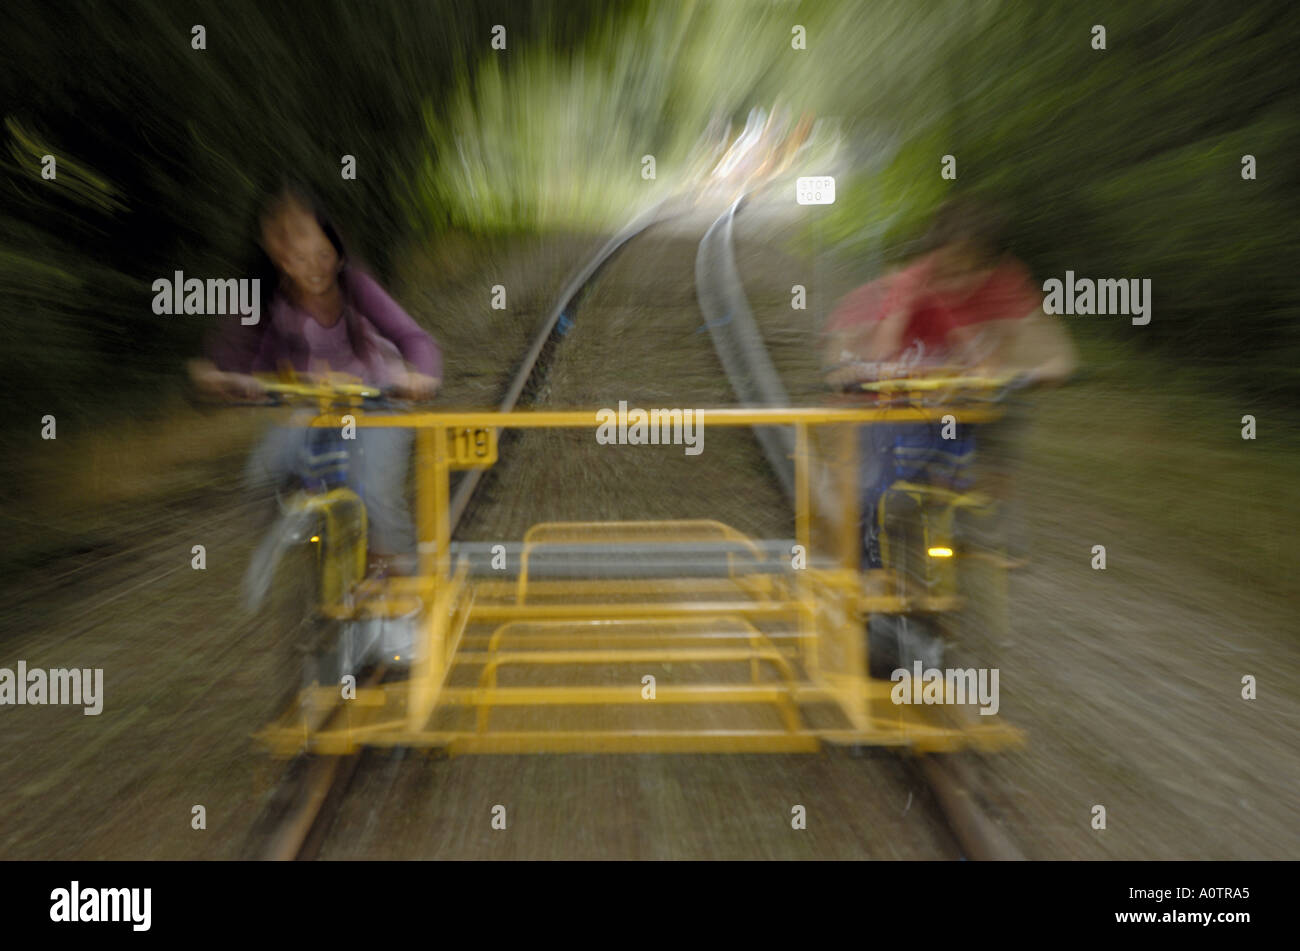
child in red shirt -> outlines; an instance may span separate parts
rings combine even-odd
[[[1019,375],[1026,383],[1058,382],[1069,376],[1074,366],[1074,351],[1067,335],[1041,313],[1041,297],[1022,264],[1002,252],[996,219],[987,208],[967,202],[953,202],[939,212],[931,232],[931,252],[904,269],[865,286],[847,297],[828,322],[828,356],[840,362],[826,376],[833,386],[853,389],[856,382],[911,376],[943,366],[946,375],[981,376]],[[882,494],[896,481],[939,478],[959,489],[970,484],[965,472],[974,455],[973,436],[966,427],[953,439],[944,439],[937,424],[902,424],[866,426],[861,482],[868,566],[879,567],[876,508]],[[1003,449],[1019,440],[1009,437],[997,441]]]

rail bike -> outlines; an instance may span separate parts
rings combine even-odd
[[[980,425],[997,419],[1001,408],[987,395],[1005,381],[952,380],[877,383],[850,406],[699,409],[701,426],[713,428],[788,427],[794,432],[792,517],[787,538],[757,538],[714,519],[540,522],[515,540],[453,541],[452,488],[457,474],[498,464],[504,432],[550,430],[595,432],[606,416],[596,409],[489,411],[401,408],[360,384],[266,381],[267,393],[300,409],[300,424],[321,435],[317,455],[333,466],[347,449],[344,433],[371,426],[410,428],[414,433],[414,507],[419,544],[417,569],[411,574],[367,577],[365,506],[356,490],[307,469],[295,490],[281,499],[281,518],[256,555],[245,582],[252,601],[281,586],[286,564],[307,574],[294,643],[302,664],[283,713],[258,736],[275,753],[347,754],[364,747],[410,747],[469,753],[658,752],[813,752],[828,744],[897,747],[919,752],[994,751],[1022,743],[1022,735],[995,715],[982,715],[950,677],[934,703],[898,703],[894,682],[874,675],[870,654],[894,649],[893,662],[911,658],[901,628],[923,626],[931,636],[960,637],[966,563],[995,564],[964,535],[968,515],[991,519],[997,507],[979,492],[914,481],[893,481],[878,501],[882,563],[864,565],[860,511],[860,438],[874,426],[907,423]]]

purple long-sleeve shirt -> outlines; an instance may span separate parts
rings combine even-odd
[[[339,276],[365,331],[370,351],[364,358],[353,347],[343,318],[327,329],[308,312],[296,307],[282,294],[277,292],[263,321],[257,326],[228,325],[209,350],[214,363],[225,372],[273,372],[286,362],[300,372],[329,370],[351,374],[370,384],[383,385],[392,381],[392,369],[401,359],[423,374],[442,378],[442,356],[438,344],[368,274],[349,266]]]

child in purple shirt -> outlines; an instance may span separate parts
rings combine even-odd
[[[230,398],[257,396],[262,387],[252,373],[276,371],[287,364],[300,374],[344,372],[405,399],[426,400],[435,395],[441,383],[442,359],[438,345],[370,276],[348,264],[342,240],[319,206],[302,190],[290,187],[277,194],[261,217],[262,245],[278,277],[262,289],[269,299],[262,311],[264,319],[254,326],[230,325],[210,348],[211,361],[194,361],[189,369],[200,390]],[[415,538],[404,490],[412,437],[411,429],[370,427],[357,430],[357,444],[349,459],[348,484],[361,495],[367,507],[373,559],[387,567],[414,560]],[[276,427],[268,433],[251,458],[246,477],[257,487],[277,487],[291,473],[306,444],[307,431],[301,427]]]

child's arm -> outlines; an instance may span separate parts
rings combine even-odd
[[[1016,341],[1016,354],[1019,361],[1029,366],[1029,374],[1034,382],[1049,384],[1065,382],[1077,368],[1077,352],[1070,337],[1057,321],[1044,316],[1039,308],[1021,319]]]
[[[437,342],[412,319],[383,289],[373,278],[363,272],[349,268],[347,274],[349,289],[358,308],[379,332],[397,346],[405,362],[413,368],[414,372],[433,381],[433,390],[439,385],[442,377],[442,354]]]
[[[1063,382],[1073,373],[1076,363],[1075,349],[1067,332],[1054,320],[1042,315],[1042,295],[1032,282],[1023,265],[1013,259],[1002,261],[994,278],[994,290],[986,303],[996,318],[962,329],[960,335],[968,346],[967,356],[976,372],[991,375],[1013,374],[1025,376],[1031,383],[1048,384]]]

